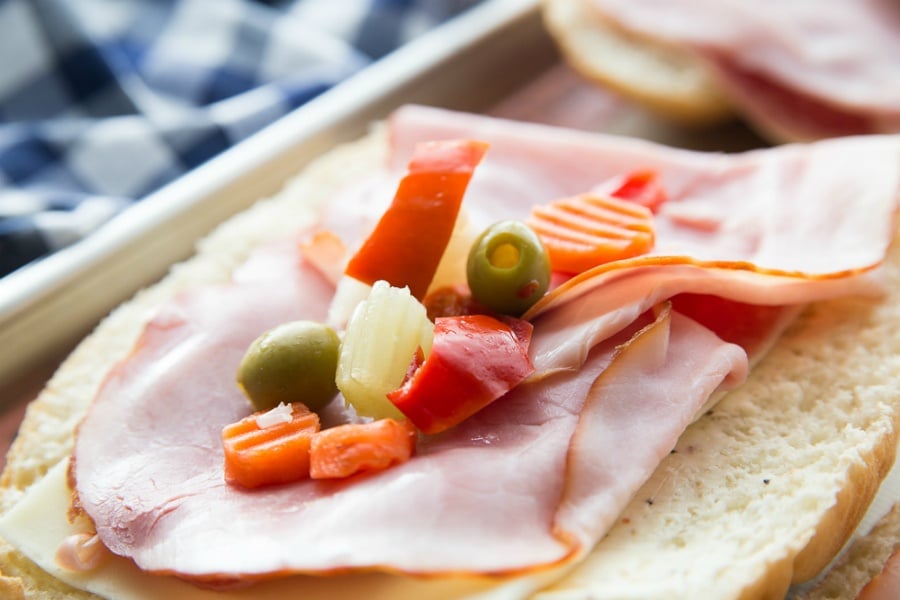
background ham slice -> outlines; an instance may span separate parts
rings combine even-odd
[[[492,145],[472,180],[464,203],[474,224],[483,227],[500,218],[525,218],[533,204],[582,193],[605,181],[636,169],[655,170],[669,198],[656,215],[657,241],[654,255],[687,256],[699,260],[749,262],[759,269],[821,274],[869,267],[881,261],[892,237],[897,190],[900,186],[900,135],[854,137],[733,154],[705,153],[676,149],[640,140],[503,120],[410,105],[395,112],[391,119],[392,169],[399,170],[417,141],[476,136]],[[384,191],[357,192],[360,198],[384,197]],[[365,184],[374,187],[387,184],[383,178]],[[376,202],[369,210],[381,210]]]

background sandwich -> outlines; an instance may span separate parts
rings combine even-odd
[[[673,120],[696,125],[715,123],[735,113],[773,142],[819,139],[832,136],[900,132],[900,16],[891,0],[759,2],[719,2],[711,1],[543,0],[545,22],[570,64],[588,79],[607,86]]]

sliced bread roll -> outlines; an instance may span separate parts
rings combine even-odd
[[[858,598],[858,600],[873,600],[877,597],[866,595],[875,592],[868,588],[871,583],[874,588],[873,579],[879,577],[884,570],[890,568],[886,563],[890,560],[895,563],[900,551],[900,506],[896,506],[886,515],[864,536],[855,541],[820,579],[797,593],[794,600],[839,600],[847,598]],[[895,597],[897,578],[894,574],[889,584],[892,588]]]
[[[844,544],[894,460],[900,407],[897,397],[900,362],[900,247],[892,248],[887,265],[889,296],[879,301],[843,300],[812,305],[751,375],[749,381],[691,427],[583,565],[546,590],[537,594],[537,598],[772,598],[785,596],[792,581],[810,579],[829,563]],[[383,131],[378,130],[365,139],[333,151],[309,167],[280,194],[231,219],[198,245],[197,256],[173,268],[167,277],[112,313],[67,359],[28,411],[0,482],[0,514],[9,511],[25,492],[71,451],[75,430],[110,365],[127,355],[153,308],[184,289],[224,281],[255,245],[308,224],[317,206],[348,180],[367,171],[385,157],[389,145]],[[0,593],[5,598],[92,598],[47,575],[9,543],[0,541]]]

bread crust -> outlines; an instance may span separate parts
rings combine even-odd
[[[821,519],[812,538],[806,546],[797,556],[794,562],[793,583],[801,583],[813,579],[831,562],[850,538],[867,511],[878,490],[880,485],[894,464],[898,439],[897,430],[900,425],[900,419],[895,411],[893,418],[893,430],[881,437],[871,452],[863,456],[861,462],[855,463],[847,474],[848,484],[839,491],[834,505]]]
[[[813,586],[797,594],[794,600],[838,600],[846,598],[856,598],[869,581],[881,572],[891,555],[900,550],[900,505],[895,505],[889,513],[879,520],[868,534],[857,539],[825,575]]]
[[[335,150],[310,166],[277,197],[265,200],[227,222],[199,244],[197,256],[175,267],[161,282],[145,290],[108,316],[62,365],[38,398],[30,405],[0,481],[0,512],[5,512],[55,464],[71,453],[75,429],[111,364],[127,356],[154,307],[182,291],[195,286],[224,281],[255,245],[310,223],[309,207],[327,199],[338,187],[367,171],[385,158],[389,142],[381,129],[364,139]],[[807,516],[812,522],[797,539],[769,551],[743,583],[731,586],[726,597],[746,599],[783,597],[790,583],[814,576],[837,553],[862,515],[894,460],[900,405],[895,401],[872,406],[861,396],[866,415],[858,421],[860,432],[836,442],[846,454],[836,463],[835,499],[828,505],[811,507]],[[707,477],[726,467],[722,456],[687,452],[695,440],[705,440],[713,432],[729,442],[717,447],[720,452],[739,452],[740,443],[752,445],[754,439],[734,430],[754,422],[752,413],[760,404],[745,391],[725,398],[722,412],[718,409],[695,424],[679,444],[678,453],[669,457],[633,502],[611,536],[599,544],[605,552],[617,552],[619,540],[628,535],[624,519],[633,519],[631,526],[652,525],[654,521],[639,521],[638,512],[650,516],[643,494],[650,489],[655,495],[657,510],[665,510],[667,496],[673,508],[668,517],[686,522],[685,505],[674,501],[681,495],[702,497]],[[837,301],[812,306],[752,376],[750,386],[767,389],[769,378],[778,371],[777,361],[829,343],[834,347],[808,357],[812,363],[834,356],[853,341],[857,325],[873,357],[900,355],[900,341],[876,346],[870,338],[895,327],[900,320],[900,308],[892,309],[892,304],[900,305],[900,250],[893,248],[887,267],[892,296],[881,302]],[[0,539],[0,591],[12,598],[96,598],[53,579]],[[816,403],[829,400],[823,397],[804,397],[801,389],[790,425],[801,429],[828,417]],[[731,500],[725,483],[714,494],[724,502]],[[777,411],[777,402],[770,397],[764,401],[762,411]],[[772,428],[778,423],[768,414],[760,423]],[[691,597],[692,588],[686,587],[682,597]],[[767,435],[778,435],[777,429],[763,431]],[[777,502],[763,507],[777,511]],[[755,477],[754,464],[745,469]],[[694,516],[699,524],[705,515]]]

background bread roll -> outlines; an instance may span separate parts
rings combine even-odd
[[[700,126],[715,124],[733,117],[732,108],[707,69],[690,51],[628,32],[607,19],[586,2],[575,0],[543,0],[544,22],[559,46],[567,62],[586,78],[636,101],[665,117],[686,124]]]

